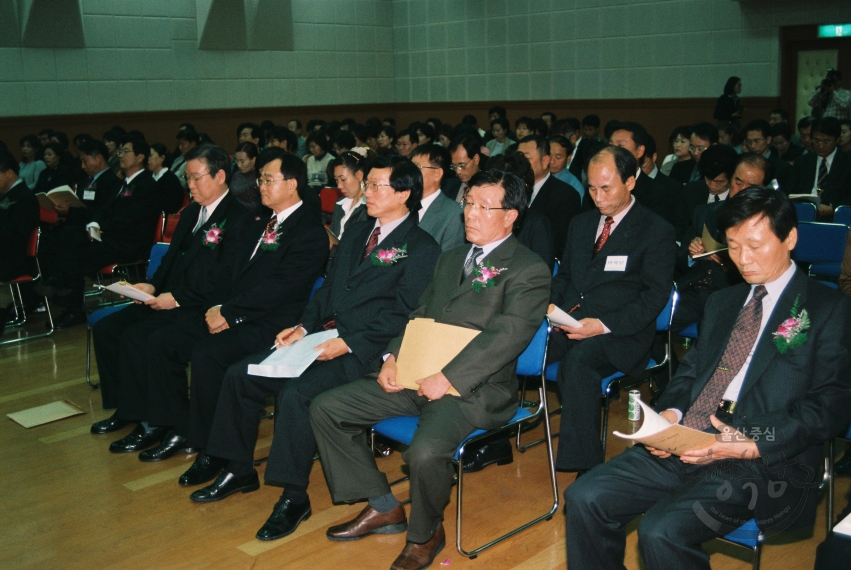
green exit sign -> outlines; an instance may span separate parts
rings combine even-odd
[[[830,25],[823,25],[818,27],[818,37],[822,38],[839,37],[851,37],[851,24],[834,24]]]

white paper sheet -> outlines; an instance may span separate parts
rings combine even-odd
[[[248,373],[252,375],[276,378],[297,378],[320,356],[321,352],[314,349],[323,342],[339,337],[336,329],[310,334],[290,345],[277,349],[259,364],[249,364]]]

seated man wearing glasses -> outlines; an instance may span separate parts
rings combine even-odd
[[[459,203],[463,202],[465,193],[469,187],[468,183],[475,174],[480,171],[484,158],[481,153],[481,140],[472,135],[463,135],[454,139],[449,148],[451,160],[450,168],[456,173],[456,177],[448,180],[442,187],[442,191],[449,197]]]
[[[258,158],[262,204],[272,210],[271,218],[255,220],[247,229],[242,240],[223,251],[214,272],[212,290],[192,317],[160,329],[148,338],[146,350],[147,392],[147,425],[110,446],[112,452],[137,452],[161,442],[159,446],[140,455],[142,461],[161,461],[188,447],[204,447],[224,374],[230,365],[265,347],[277,332],[296,323],[307,302],[313,284],[322,271],[328,254],[328,236],[320,221],[309,214],[299,195],[306,191],[307,174],[304,162],[280,148],[268,148]],[[192,401],[190,407],[186,368],[191,361]],[[202,170],[192,174],[190,180],[206,179],[210,176]],[[199,394],[209,394],[212,401],[198,401]],[[222,221],[218,228],[226,233],[230,223]],[[208,248],[217,239],[208,232]],[[186,444],[190,436],[195,445]]]
[[[264,350],[230,367],[221,390],[208,441],[200,442],[208,458],[203,466],[197,463],[179,482],[189,485],[216,478],[214,483],[191,494],[190,498],[197,502],[216,502],[238,491],[246,492],[259,488],[258,475],[252,464],[260,417],[268,396],[276,396],[274,435],[265,480],[283,485],[283,494],[256,537],[261,540],[274,540],[290,534],[312,513],[307,491],[316,447],[307,412],[314,398],[327,390],[350,383],[377,371],[390,340],[401,333],[431,277],[441,250],[432,237],[418,226],[416,217],[422,191],[420,170],[408,160],[395,154],[378,158],[368,175],[365,194],[370,220],[357,223],[345,231],[328,275],[298,320],[301,325],[282,330],[276,338],[268,337]],[[336,329],[338,336],[316,347],[323,352],[298,378],[272,378],[248,374],[247,366],[264,360],[269,354],[268,345],[284,346],[296,343],[307,334]],[[217,394],[196,394],[200,399],[215,402]],[[205,382],[200,389],[205,390],[211,385]]]
[[[368,504],[354,520],[327,529],[329,540],[346,541],[361,539],[371,535],[407,532],[407,544],[390,568],[396,569],[427,568],[445,545],[443,514],[450,496],[454,471],[452,459],[459,443],[477,428],[491,429],[501,426],[515,414],[517,407],[516,361],[539,327],[549,298],[551,275],[539,256],[520,244],[511,234],[515,223],[527,206],[526,186],[516,175],[490,169],[471,178],[464,209],[466,236],[471,245],[454,248],[440,256],[432,280],[411,316],[482,331],[439,372],[418,380],[418,391],[396,386],[397,359],[404,335],[399,335],[387,347],[380,373],[326,392],[315,399],[310,409],[310,419],[333,500],[338,503],[368,498]],[[379,471],[366,440],[372,424],[394,416],[419,416],[419,426],[403,457],[410,469],[411,510],[409,523],[404,508],[392,494],[385,474]],[[453,386],[460,396],[447,393]]]
[[[148,338],[162,328],[197,316],[207,298],[212,292],[212,274],[224,254],[241,238],[249,221],[249,213],[228,190],[227,177],[230,161],[226,152],[218,146],[204,145],[194,147],[186,153],[185,176],[194,201],[182,212],[170,245],[150,283],[139,283],[132,286],[154,297],[142,303],[138,302],[100,320],[92,330],[104,409],[118,409],[111,417],[93,424],[91,431],[96,434],[112,433],[133,421],[145,422],[147,418],[147,379],[146,366]]]

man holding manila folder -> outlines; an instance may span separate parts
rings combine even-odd
[[[437,323],[481,331],[437,373],[418,380],[419,390],[405,389],[397,384],[397,360],[405,335],[400,335],[390,343],[378,378],[365,378],[320,395],[311,405],[310,419],[334,502],[368,499],[368,504],[354,520],[327,529],[327,538],[338,541],[357,540],[372,534],[408,533],[406,545],[391,567],[395,569],[426,568],[445,545],[443,511],[448,503],[454,471],[452,459],[459,443],[474,430],[496,428],[508,421],[518,409],[515,363],[540,326],[549,297],[551,279],[547,264],[511,236],[514,224],[525,208],[527,200],[523,182],[513,174],[490,170],[473,175],[463,204],[466,236],[471,245],[458,246],[440,256],[432,280],[410,319],[432,319]],[[386,418],[412,415],[421,418],[411,444],[402,456],[410,468],[411,513],[409,523],[404,509],[391,492],[386,476],[378,469],[366,440],[371,426]],[[460,396],[448,394],[453,387]]]
[[[814,523],[825,443],[847,428],[851,412],[851,300],[798,271],[790,255],[798,240],[794,205],[782,192],[756,185],[728,199],[718,215],[717,227],[744,282],[713,293],[708,299],[699,341],[688,352],[656,407],[667,421],[713,435],[708,444],[685,450],[678,456],[661,449],[636,445],[574,482],[566,492],[568,566],[572,568],[623,568],[627,523],[644,512],[638,527],[639,549],[647,569],[669,568],[710,569],[709,555],[700,548],[703,542],[728,534],[753,519],[765,535]]]

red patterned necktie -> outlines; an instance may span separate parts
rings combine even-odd
[[[712,425],[708,417],[715,412],[733,378],[739,373],[756,341],[762,318],[762,299],[768,293],[763,285],[759,285],[754,288],[752,298],[740,311],[724,352],[714,373],[695,401],[689,408],[683,420],[683,425],[700,431]]]
[[[378,239],[380,234],[380,227],[376,227],[373,231],[363,251],[360,262],[363,262],[373,251],[377,247],[378,243]]]
[[[605,224],[602,231],[600,235],[595,243],[593,251],[593,255],[596,255],[602,248],[605,244],[609,236],[611,231],[611,227],[614,221],[612,216],[607,216],[605,219]]]

